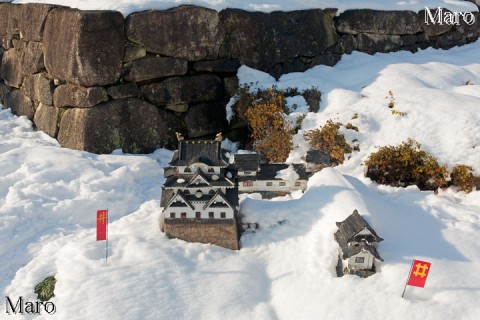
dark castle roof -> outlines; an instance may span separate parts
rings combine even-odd
[[[175,152],[171,162],[169,164],[172,166],[188,166],[199,162],[211,166],[219,166],[224,167],[228,166],[228,160],[224,155],[221,148],[221,141],[211,140],[182,140],[178,142],[178,148]]]
[[[330,165],[331,163],[331,159],[329,153],[325,151],[315,150],[309,150],[306,155],[305,160],[307,163],[320,164]]]
[[[280,178],[276,178],[277,172],[286,169],[291,165],[288,164],[260,164],[260,171],[254,176],[239,176],[237,181],[254,180],[281,180]],[[299,175],[299,180],[308,180],[309,175],[306,171],[304,164],[292,164],[293,168],[295,172]]]
[[[356,209],[348,218],[341,222],[337,222],[336,225],[338,226],[339,230],[341,236],[347,243],[353,240],[354,236],[356,235],[365,228],[369,230],[374,237],[376,242],[379,242],[383,240],[382,238],[378,236],[371,226],[361,217],[357,210]]]
[[[355,210],[348,218],[341,222],[336,223],[339,229],[334,235],[335,239],[338,243],[341,249],[344,258],[348,258],[357,254],[363,251],[368,251],[379,260],[383,261],[375,247],[375,246],[363,241],[359,243],[355,237],[359,232],[366,228],[373,234],[365,236],[365,238],[371,238],[369,242],[378,242],[383,241],[363,218],[359,214],[357,210]]]
[[[259,170],[260,162],[260,158],[259,154],[255,153],[251,154],[235,154],[235,159],[234,166],[237,170],[242,171],[254,171],[254,172]]]

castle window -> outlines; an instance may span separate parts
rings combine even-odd
[[[215,172],[214,169],[215,168],[210,168],[209,167],[208,172],[212,173]]]
[[[171,219],[175,218],[175,212],[171,212],[170,214],[170,218],[173,218]]]
[[[296,183],[295,181],[295,186],[300,186],[301,184],[298,180]]]
[[[209,212],[209,219],[213,219],[214,217],[214,212]]]
[[[244,187],[249,187],[253,186],[253,181],[244,181],[243,184]]]
[[[188,167],[187,166],[184,170],[184,172],[188,173],[186,172],[192,172],[190,168]]]
[[[200,212],[196,212],[196,219],[201,219],[201,213]]]
[[[284,186],[287,184],[284,182],[280,182],[279,184],[280,186]]]
[[[355,259],[355,263],[364,263],[365,258],[363,257],[356,257]]]
[[[226,218],[226,213],[225,212],[221,212],[220,214],[220,218],[222,218],[222,219]]]
[[[244,174],[249,175],[253,174],[252,173],[251,171],[245,171]]]
[[[271,186],[274,184],[272,182],[268,182],[267,181],[266,186]]]
[[[187,215],[186,217],[186,212],[182,212],[181,214],[181,218],[184,219],[186,219]]]

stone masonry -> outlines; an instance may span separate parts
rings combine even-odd
[[[164,231],[172,238],[177,238],[189,242],[212,243],[231,250],[239,250],[238,238],[239,238],[237,227],[233,222],[218,222],[214,225],[212,222],[204,223],[200,220],[191,219],[191,221],[187,221],[184,219],[170,219],[165,222],[165,227]]]
[[[28,116],[37,128],[57,139],[65,147],[99,153],[109,153],[118,147],[127,152],[149,152],[161,147],[172,148],[175,144],[175,132],[182,132],[190,138],[204,137],[219,132],[229,133],[225,105],[238,88],[237,71],[241,64],[264,71],[276,77],[289,72],[303,71],[320,64],[334,66],[343,55],[356,51],[370,53],[406,50],[413,52],[429,47],[444,49],[476,41],[480,35],[480,13],[474,13],[476,22],[470,26],[463,22],[456,26],[424,24],[425,12],[358,10],[349,10],[337,16],[336,9],[321,9],[266,13],[227,9],[220,12],[195,6],[182,6],[165,11],[151,10],[131,14],[125,18],[117,11],[86,11],[48,4],[20,4],[0,3],[0,103],[17,115]]]

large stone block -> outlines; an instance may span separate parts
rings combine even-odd
[[[358,50],[370,53],[382,52],[386,52],[399,50],[403,43],[401,36],[397,35],[388,35],[366,34],[359,34],[356,38]]]
[[[108,153],[120,148],[127,152],[137,153],[142,152],[151,152],[158,148],[165,147],[173,147],[176,141],[175,132],[181,130],[181,123],[172,113],[158,108],[144,101],[136,99],[124,99],[111,101],[91,108],[83,109],[76,108],[68,110],[63,114],[58,135],[58,140],[62,146],[70,148],[98,153]]]
[[[33,100],[35,100],[47,105],[53,105],[53,99],[54,85],[53,80],[48,78],[43,72],[38,74],[30,75],[25,77],[21,90],[29,97]]]
[[[20,38],[25,41],[42,41],[45,24],[48,14],[55,6],[47,4],[28,3],[17,6],[20,7],[10,16],[8,30],[8,34],[18,34]],[[17,14],[17,17],[13,16]]]
[[[11,109],[13,114],[20,116],[25,116],[32,121],[35,113],[35,109],[33,104],[31,100],[27,97],[19,90],[14,90],[14,91],[6,93],[4,97],[4,106]]]
[[[126,84],[122,84],[110,87],[107,90],[108,95],[112,97],[114,99],[121,99],[133,97],[137,97],[141,95],[141,93],[138,87],[135,83],[124,83]]]
[[[163,12],[154,10],[136,13],[128,16],[126,23],[126,33],[128,40],[143,45],[147,51],[164,55],[193,61],[217,58],[220,45],[223,38],[223,32],[219,24],[219,16],[217,11],[205,8],[190,6],[182,6]]]
[[[69,107],[88,108],[103,102],[108,101],[108,96],[105,88],[101,87],[93,87],[87,88],[71,84],[66,84],[56,87],[54,94],[54,106],[60,108],[65,107]]]
[[[426,10],[421,10],[418,14],[418,20],[420,24],[422,29],[428,37],[432,37],[440,35],[446,33],[452,29],[453,25],[445,23],[432,23],[427,19],[426,18],[426,14],[427,16]],[[434,14],[434,12],[431,13]]]
[[[335,44],[337,37],[332,18],[320,10],[310,10],[286,12],[275,12],[269,13],[251,12],[235,9],[227,9],[220,12],[220,19],[225,32],[225,38],[220,50],[220,58],[237,58],[241,63],[260,70],[269,72],[275,65],[297,57],[313,57],[323,53],[329,47]]]
[[[336,24],[338,32],[351,34],[370,33],[384,35],[396,35],[415,34],[421,31],[421,29],[416,12],[409,11],[385,11],[365,9],[361,9],[359,10],[348,10],[341,14],[336,20]]]
[[[44,30],[45,56],[45,65],[48,72],[54,77],[86,87],[111,84],[118,80],[121,72],[124,52],[124,20],[120,12],[108,11],[83,11],[65,8],[56,8],[49,13]]]
[[[127,62],[139,59],[145,57],[147,54],[146,49],[141,46],[135,44],[129,43],[125,46],[124,62]]]
[[[475,18],[475,23],[469,24],[467,24],[462,18],[460,21],[460,25],[456,27],[457,30],[463,34],[465,38],[476,38],[480,37],[480,12],[474,12],[472,13]]]
[[[219,59],[221,60],[207,61],[200,61],[195,63],[193,67],[195,71],[200,72],[224,73],[236,73],[239,67],[241,66],[238,60],[234,59]]]
[[[31,42],[15,41],[16,46],[3,54],[1,67],[0,68],[0,77],[9,85],[13,87],[19,88],[23,82],[25,76],[39,72],[44,68],[43,61],[43,47],[41,43],[37,42]]]
[[[57,108],[40,103],[35,113],[34,118],[34,122],[37,129],[42,131],[46,133],[50,136],[55,138],[58,132],[59,118],[60,118],[61,110]]]
[[[9,17],[13,16],[12,12],[14,5],[7,3],[0,3],[0,36],[3,36],[7,34],[8,25]]]
[[[142,58],[127,64],[124,79],[133,82],[139,82],[159,78],[178,75],[183,75],[187,73],[188,69],[188,62],[185,60],[167,57],[153,56]]]
[[[221,79],[214,75],[200,75],[196,76],[190,76],[170,78],[158,83],[151,84],[141,87],[141,90],[145,98],[154,104],[163,106],[168,105],[173,105],[204,102],[218,100],[223,97],[223,88]]]
[[[228,125],[226,118],[226,112],[225,105],[221,103],[203,103],[205,104],[200,104],[190,107],[184,119],[187,129],[187,134],[189,138],[194,138],[225,131]]]
[[[456,46],[460,46],[466,44],[466,40],[464,35],[458,32],[449,32],[449,33],[441,35],[435,40],[437,40],[437,44],[439,48],[446,50]]]
[[[4,97],[9,91],[8,87],[2,82],[0,80],[0,104],[3,104],[4,100]]]

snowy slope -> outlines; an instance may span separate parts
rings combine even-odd
[[[359,132],[345,130],[348,140],[359,139],[360,150],[340,167],[324,170],[312,177],[304,195],[270,201],[246,199],[241,203],[246,220],[260,222],[261,230],[242,236],[242,250],[235,252],[212,246],[167,239],[158,229],[160,189],[164,179],[162,168],[171,158],[172,151],[160,150],[150,155],[127,155],[117,152],[111,155],[98,155],[60,148],[56,141],[32,129],[29,120],[12,116],[8,110],[0,111],[0,289],[4,296],[34,300],[33,286],[47,276],[55,274],[58,281],[53,300],[58,309],[55,317],[44,315],[39,319],[363,319],[476,319],[480,311],[480,240],[480,193],[456,193],[450,189],[439,193],[421,192],[415,187],[400,189],[375,185],[363,177],[362,161],[376,146],[399,143],[407,137],[415,138],[444,164],[465,163],[480,171],[480,64],[478,58],[480,42],[447,51],[426,50],[415,54],[403,52],[370,56],[358,52],[345,57],[334,67],[319,66],[306,72],[285,75],[275,84],[281,87],[296,86],[306,89],[315,84],[323,93],[320,113],[309,113],[303,124],[304,131],[313,128],[332,118],[358,126]],[[336,278],[334,270],[338,248],[333,239],[335,222],[345,219],[356,208],[385,240],[379,244],[379,253],[385,260],[377,274],[367,279],[350,276]],[[406,300],[400,297],[413,256],[433,263],[425,289],[407,287]],[[95,210],[106,208],[110,210],[108,265],[104,260],[104,242],[95,243]],[[275,82],[267,75],[243,66],[238,75],[244,81],[258,81],[259,85],[270,86]],[[307,148],[300,134],[294,138],[298,146],[289,157],[291,161],[300,159]],[[387,106],[389,89],[394,93],[396,110],[408,113],[405,117],[393,116]],[[15,319],[6,315],[3,299],[0,303],[0,318]],[[350,120],[355,112],[359,119]]]
[[[13,3],[48,3],[68,6],[86,10],[111,10],[120,11],[126,18],[130,13],[152,9],[164,10],[183,5],[195,5],[210,8],[218,11],[227,8],[238,8],[250,11],[261,11],[265,12],[278,11],[288,11],[304,9],[321,8],[338,8],[340,12],[350,9],[368,8],[382,10],[409,10],[418,11],[426,8],[426,6],[433,9],[439,6],[455,11],[465,12],[468,11],[478,11],[478,8],[470,2],[466,2],[462,0],[411,0],[407,1],[387,0],[369,0],[365,1],[351,0],[299,0],[293,1],[281,0],[174,0],[82,0],[14,0]]]

